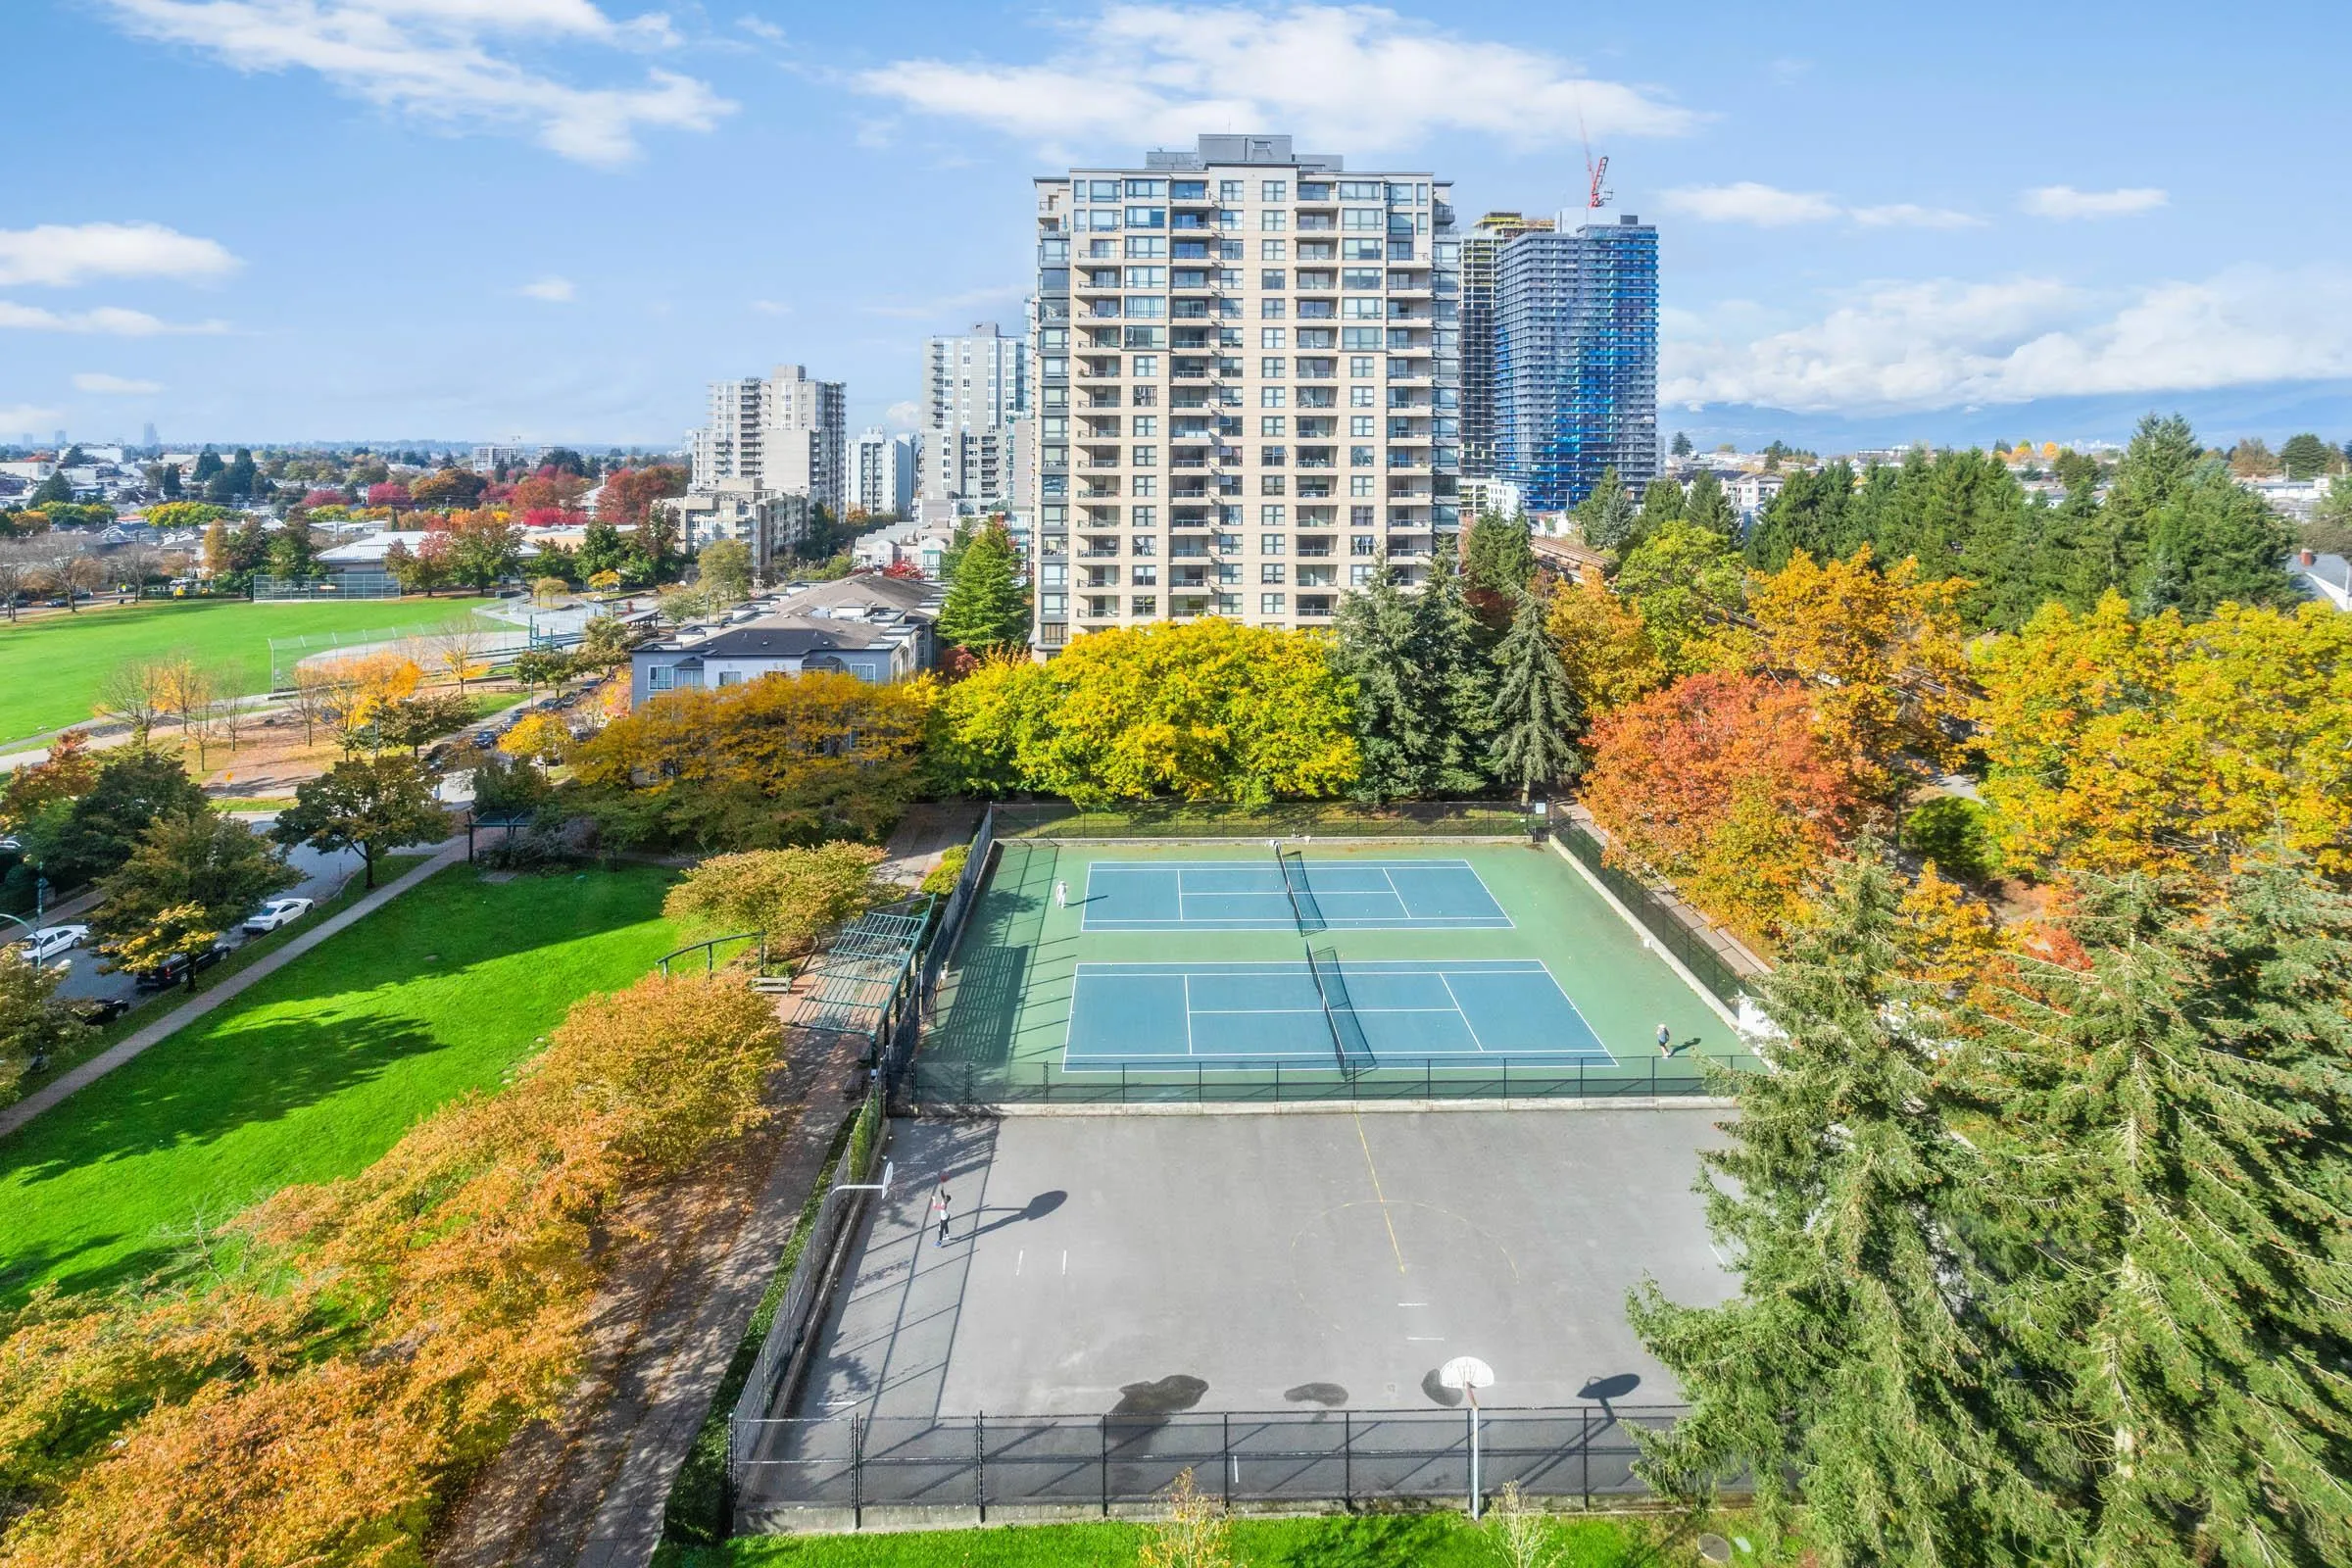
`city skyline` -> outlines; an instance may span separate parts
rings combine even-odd
[[[2276,40],[2327,18],[2316,5],[2265,5],[2218,37],[2138,12],[1999,10],[1949,32],[1858,26],[1855,7],[1813,4],[1766,24],[1703,6],[1667,36],[1632,17],[1546,18],[1483,4],[1421,13],[1303,6],[1267,14],[1121,5],[1049,24],[1010,11],[896,6],[828,18],[771,8],[663,19],[581,0],[532,8],[249,3],[232,51],[218,0],[38,0],[14,21],[13,45],[51,65],[21,79],[24,151],[46,168],[104,172],[17,190],[0,209],[0,429],[110,439],[154,423],[166,441],[433,438],[667,446],[693,417],[707,381],[796,362],[848,386],[849,425],[916,429],[920,344],[984,319],[1017,322],[1030,278],[1018,211],[1031,175],[1226,130],[1270,132],[1452,177],[1462,211],[1583,216],[1581,118],[1610,164],[1608,216],[1635,211],[1661,232],[1661,427],[1832,440],[2116,437],[2147,408],[2182,409],[2218,441],[2352,417],[2352,273],[2339,261],[2347,219],[2307,194],[2352,111],[2280,75]],[[852,210],[876,198],[918,203],[918,225],[834,225],[808,244],[805,212]],[[797,171],[796,217],[735,195],[744,168],[786,161]],[[378,69],[348,75],[326,44],[366,34]],[[1061,90],[1107,65],[1105,91]],[[634,220],[691,208],[690,226]],[[271,172],[225,185],[223,168]]]

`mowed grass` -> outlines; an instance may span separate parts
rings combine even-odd
[[[674,873],[647,866],[487,883],[462,863],[436,875],[0,1142],[0,1306],[13,1305],[44,1280],[73,1291],[99,1288],[153,1270],[183,1247],[192,1223],[214,1223],[289,1183],[329,1180],[364,1168],[426,1112],[465,1092],[497,1084],[580,996],[629,985],[678,943],[660,906]]]
[[[270,674],[268,640],[331,632],[425,627],[465,614],[486,601],[475,599],[410,600],[274,604],[238,601],[158,602],[55,614],[14,624],[0,621],[0,743],[30,737],[89,719],[103,678],[121,664],[184,654],[201,666],[216,671],[237,696],[265,691]]]
[[[746,1537],[707,1550],[665,1546],[656,1558],[657,1568],[1132,1568],[1151,1534],[1146,1528],[1121,1522],[956,1531],[804,1537]],[[1493,1535],[1450,1513],[1235,1521],[1232,1532],[1235,1561],[1243,1568],[1496,1568],[1505,1561]],[[1552,1568],[1682,1568],[1700,1559],[1662,1520],[1601,1518],[1555,1520],[1548,1532]]]

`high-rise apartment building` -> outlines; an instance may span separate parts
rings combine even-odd
[[[1572,230],[1521,230],[1505,237],[1494,257],[1492,343],[1495,441],[1492,473],[1514,482],[1529,513],[1560,512],[1587,497],[1610,467],[1637,494],[1657,473],[1657,233],[1629,214],[1613,223],[1587,224]]]
[[[874,515],[911,515],[916,487],[917,438],[908,434],[891,434],[879,427],[870,427],[858,436],[851,461],[849,506]]]
[[[1494,385],[1494,314],[1496,259],[1513,235],[1533,230],[1549,231],[1555,226],[1551,219],[1529,218],[1513,211],[1485,214],[1461,238],[1460,321],[1462,336],[1461,425],[1461,472],[1466,477],[1488,477],[1494,474],[1497,423]]]
[[[933,499],[956,498],[997,506],[1009,502],[1013,467],[1010,442],[1014,425],[1029,413],[1031,394],[1030,345],[1023,336],[1005,336],[995,322],[981,322],[965,334],[930,338],[925,346],[922,494]]]
[[[839,514],[844,509],[846,485],[846,403],[844,383],[811,379],[803,366],[782,366],[768,378],[751,377],[710,383],[706,426],[689,433],[692,489],[711,492],[732,481],[731,487],[802,495]]]
[[[1458,538],[1459,256],[1448,184],[1427,171],[1348,172],[1340,157],[1296,152],[1288,135],[1201,135],[1195,150],[1150,152],[1141,167],[1077,169],[1036,180],[1040,278],[1034,323],[1037,375],[1036,645],[1050,653],[1082,631],[1214,614],[1278,628],[1328,624],[1341,594],[1390,563],[1413,582]]]

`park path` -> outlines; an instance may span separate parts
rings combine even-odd
[[[437,872],[464,859],[466,846],[462,838],[444,843],[429,858],[230,977],[18,1102],[0,1110],[0,1139],[4,1139],[38,1115],[142,1054]]]
[[[662,1539],[669,1491],[782,1253],[844,1121],[857,1112],[861,1080],[850,1039],[789,1033],[785,1068],[769,1085],[772,1126],[696,1172],[650,1194],[611,1228],[633,1239],[615,1260],[592,1306],[582,1374],[554,1419],[533,1423],[518,1434],[459,1505],[431,1555],[436,1568],[647,1568]]]

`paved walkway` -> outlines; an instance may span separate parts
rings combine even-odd
[[[430,858],[209,990],[11,1105],[0,1109],[0,1139],[5,1137],[84,1087],[120,1067],[368,914],[435,873],[465,858],[466,845],[462,838],[443,844]]]

